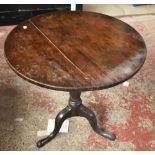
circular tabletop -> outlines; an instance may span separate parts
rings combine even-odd
[[[146,47],[143,39],[137,31],[127,24],[113,17],[97,13],[76,11],[74,12],[65,12],[61,11],[59,12],[45,13],[32,18],[18,25],[8,36],[5,43],[5,54],[7,61],[11,67],[18,75],[27,80],[38,85],[57,90],[68,91],[81,91],[102,89],[111,87],[125,81],[131,77],[140,69],[144,62],[146,57]]]

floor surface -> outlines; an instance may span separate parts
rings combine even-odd
[[[113,16],[118,16],[133,15],[138,14],[136,15],[142,14],[146,14],[155,13],[155,5],[140,5],[136,7],[135,7],[131,4],[84,4],[83,6],[83,10],[85,11],[89,11],[101,13]]]
[[[121,17],[120,19],[126,22],[135,28],[143,36],[147,46],[148,52],[146,62],[142,68],[134,77],[129,80],[129,86],[126,87],[121,84],[109,89],[91,92],[87,92],[82,94],[83,103],[90,108],[96,113],[99,124],[101,127],[113,132],[117,135],[116,141],[112,142],[96,134],[91,128],[86,119],[77,117],[69,119],[70,122],[68,134],[60,134],[52,141],[44,147],[40,149],[36,148],[35,142],[42,137],[37,137],[37,132],[41,130],[46,130],[47,126],[47,122],[49,118],[54,118],[59,111],[67,105],[68,101],[68,93],[50,90],[36,86],[20,78],[10,69],[5,60],[4,55],[4,50],[3,45],[8,34],[14,26],[0,27],[0,150],[155,150],[155,15],[146,15],[144,16]]]

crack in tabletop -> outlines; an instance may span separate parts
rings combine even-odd
[[[84,77],[84,79],[88,79],[88,78],[92,80],[96,80],[94,79],[89,75],[87,75],[77,66],[62,52],[63,51],[59,49],[46,35],[31,21],[33,20],[28,20],[41,34],[43,36],[47,39],[50,43],[51,44],[60,52],[63,57],[77,69]]]

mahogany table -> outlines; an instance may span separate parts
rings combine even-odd
[[[94,112],[83,105],[80,96],[82,91],[90,91],[103,89],[112,87],[132,77],[142,66],[146,57],[146,47],[143,38],[137,31],[127,24],[115,18],[102,14],[87,12],[54,12],[52,13],[48,13],[36,16],[18,25],[8,36],[5,43],[5,53],[6,59],[11,68],[21,77],[35,84],[51,89],[62,91],[68,91],[70,95],[68,106],[61,111],[56,117],[54,131],[47,137],[37,142],[37,147],[42,147],[56,136],[59,131],[64,120],[74,116],[79,116],[87,118],[94,131],[100,135],[111,140],[115,140],[115,135],[99,128],[97,125],[97,121]]]

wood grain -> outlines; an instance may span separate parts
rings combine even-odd
[[[115,18],[105,15],[96,13],[76,11],[78,12],[56,12],[43,14],[30,19],[17,26],[8,36],[5,43],[5,53],[7,61],[14,71],[23,78],[29,81],[42,86],[53,89],[67,91],[80,91],[101,89],[111,87],[124,81],[131,77],[140,69],[144,62],[146,57],[146,47],[143,39],[137,31],[125,23]],[[24,29],[23,26],[27,26],[27,29]]]

